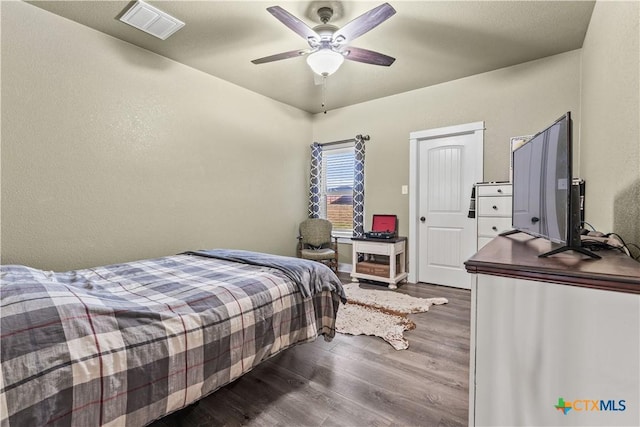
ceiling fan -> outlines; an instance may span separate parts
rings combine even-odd
[[[389,66],[394,62],[395,58],[370,50],[348,46],[353,40],[374,28],[395,14],[395,10],[389,3],[384,3],[352,20],[341,28],[328,23],[334,12],[330,6],[320,7],[317,11],[321,24],[311,28],[299,19],[279,6],[270,7],[266,10],[281,22],[306,40],[309,45],[309,49],[294,50],[256,59],[250,62],[260,64],[307,55],[307,62],[314,72],[321,76],[326,77],[338,70],[344,59],[381,66]]]

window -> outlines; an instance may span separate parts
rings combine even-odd
[[[331,221],[333,225],[334,234],[338,236],[350,237],[353,230],[353,202],[354,168],[355,155],[353,146],[346,146],[342,145],[335,148],[327,148],[323,149],[322,166],[321,205],[321,216]]]

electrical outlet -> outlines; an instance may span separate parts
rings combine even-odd
[[[404,195],[408,194],[408,185],[402,185],[401,190],[401,194]]]

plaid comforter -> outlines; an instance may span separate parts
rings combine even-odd
[[[303,297],[298,287],[282,270],[190,255],[173,256],[61,273],[46,272],[22,266],[2,266],[1,315],[0,426],[143,426],[169,413],[182,408],[238,378],[266,359],[295,344],[311,341],[321,334],[329,341],[334,335],[334,324],[342,290],[330,286],[308,298]]]

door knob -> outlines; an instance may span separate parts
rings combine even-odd
[[[426,220],[426,219],[423,215],[421,218],[420,216],[420,221],[424,223]]]

